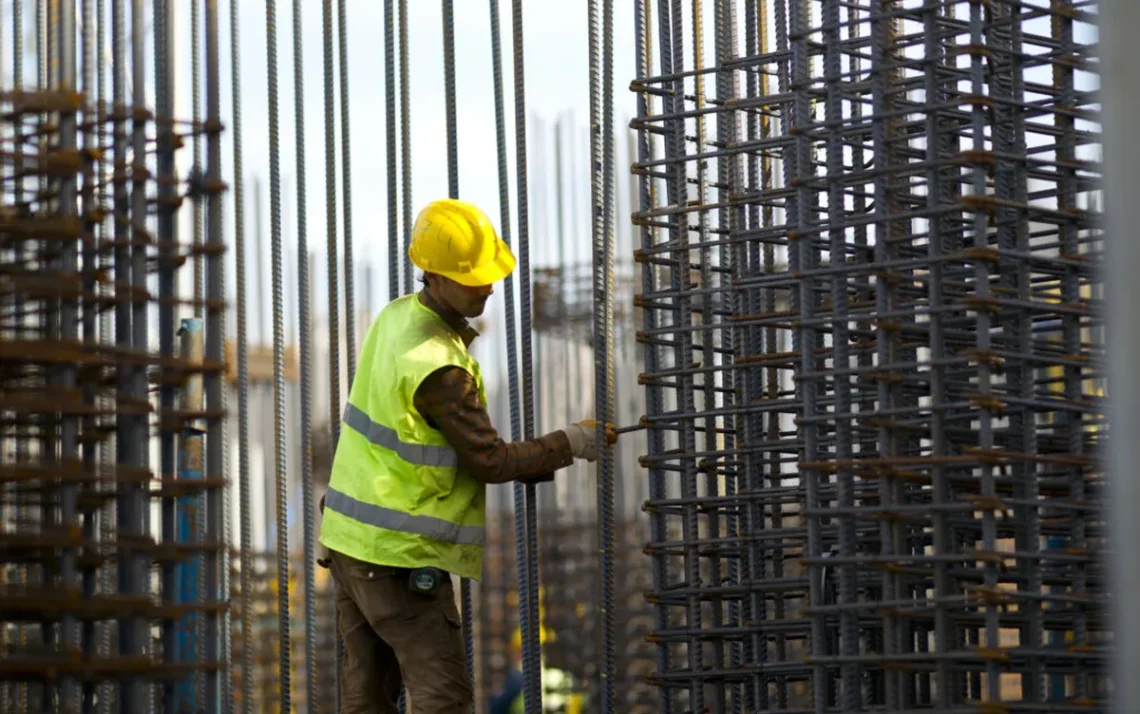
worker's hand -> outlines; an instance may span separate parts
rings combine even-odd
[[[571,451],[574,457],[593,462],[598,459],[598,446],[596,436],[596,430],[597,422],[591,418],[571,425],[562,431],[566,434],[570,443]],[[612,424],[606,424],[605,434],[607,444],[612,445],[616,443],[618,436]]]

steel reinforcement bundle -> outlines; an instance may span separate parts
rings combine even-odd
[[[637,106],[640,252],[649,452],[641,461],[649,472],[654,628],[662,712],[1103,711],[1108,694],[1102,472],[1095,452],[1103,424],[1099,143],[1092,3],[1071,1],[765,0],[639,2],[636,7]]]

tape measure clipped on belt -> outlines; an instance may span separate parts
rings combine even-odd
[[[445,571],[434,567],[424,567],[409,570],[408,589],[414,593],[427,596],[434,596],[442,586],[444,579],[449,577]]]

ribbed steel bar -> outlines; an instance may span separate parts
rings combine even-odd
[[[346,364],[347,384],[352,384],[356,370],[356,327],[355,272],[352,226],[352,186],[349,94],[347,10],[347,0],[338,0],[338,48],[340,89],[342,185],[343,197],[342,209],[343,227],[343,252]]]
[[[442,9],[444,83],[444,95],[446,111],[446,137],[448,180],[448,194],[450,198],[458,198],[459,190],[457,135],[457,117],[456,98],[454,9],[452,0],[441,0]],[[389,104],[389,112],[394,111],[394,99]]]
[[[171,200],[175,194],[174,125],[159,126],[158,175],[163,179],[159,193],[158,238],[165,245],[159,278],[159,293],[167,299],[173,296],[173,244],[176,234],[174,205]],[[173,66],[172,38],[169,31],[173,13],[169,3],[161,2],[155,4],[155,47],[156,107],[161,118],[171,117],[173,113]],[[162,624],[162,638],[171,645],[163,648],[163,662],[173,665],[184,657],[185,644],[193,644],[199,641],[198,633],[186,633],[187,625],[196,624],[192,617],[166,617]],[[187,691],[195,685],[192,672],[183,677],[163,683],[162,704],[167,711],[193,707],[202,693]],[[172,607],[182,604],[181,579],[194,570],[176,562],[166,562],[160,566],[163,602]],[[178,511],[193,511],[186,498],[176,499],[169,494],[161,502],[162,540],[175,543],[179,536]],[[174,475],[181,461],[175,451],[177,432],[170,423],[160,431],[160,451],[161,473]],[[175,347],[175,316],[172,311],[162,311],[159,327],[159,348],[164,357],[174,356]],[[173,382],[162,385],[159,402],[164,410],[174,409],[176,396]],[[182,449],[190,449],[190,442],[194,442],[196,456],[200,456],[201,438],[191,437],[184,431]],[[200,260],[195,256],[195,279],[200,275]],[[194,296],[201,297],[195,280]],[[197,201],[193,201],[194,213],[198,214]],[[197,73],[195,69],[194,81],[197,85]],[[193,58],[198,59],[196,46]],[[201,316],[196,305],[195,314]],[[186,471],[197,470],[191,466]]]
[[[194,124],[198,124],[201,120],[200,94],[201,46],[200,34],[201,30],[202,12],[201,0],[191,0],[189,5],[190,43],[191,53],[190,57],[191,119]],[[195,301],[194,316],[203,317],[203,305],[199,302],[203,297],[203,266],[202,255],[196,252],[193,258],[193,284],[192,293]],[[203,206],[201,200],[196,200],[191,204],[193,245],[196,249],[201,247],[203,240]],[[197,181],[201,179],[203,169],[201,147],[202,142],[201,132],[195,131],[192,140],[192,157],[191,174],[192,180]]]
[[[523,16],[522,0],[512,0],[512,37],[513,41],[515,129],[517,196],[518,261],[520,280],[521,389],[522,393],[523,438],[530,439],[535,437],[535,419],[534,368],[532,348],[532,302],[527,159]],[[539,613],[539,567],[536,484],[529,483],[524,486],[524,530],[528,553],[525,562],[527,584],[526,601],[521,604],[530,611],[530,630],[522,632],[524,665],[525,699],[528,713],[541,711],[542,705],[540,628]]]
[[[501,28],[498,0],[489,0],[498,173],[499,182],[500,232],[502,238],[513,251],[510,207],[509,160],[508,156],[501,44]],[[518,620],[521,637],[528,643],[530,630],[536,626],[534,612],[530,609],[529,582],[526,563],[528,557],[524,515],[525,507],[524,486],[517,482],[512,485],[514,540],[519,610]],[[505,324],[507,363],[508,403],[512,440],[521,440],[523,431],[518,365],[518,343],[516,335],[515,278],[514,274],[507,276],[504,282]],[[524,657],[524,707],[527,714],[538,711],[526,690],[525,682],[530,664]]]
[[[408,47],[408,0],[399,0],[398,12],[399,56],[400,129],[401,133],[400,148],[401,184],[401,221],[403,236],[403,253],[399,258],[403,266],[403,279],[402,288],[403,294],[411,294],[413,290],[413,269],[409,253],[413,223],[411,161],[410,116],[410,89]],[[392,262],[393,270],[396,263]]]
[[[459,199],[457,137],[458,133],[455,86],[455,44],[453,0],[442,0],[442,16],[446,117],[448,185],[448,196],[453,199]],[[473,606],[470,579],[463,578],[461,582],[461,615],[465,646],[466,671],[469,679],[473,684],[474,672]],[[390,190],[391,200],[395,201],[394,168],[389,168],[393,186]],[[390,129],[390,150],[394,152],[394,124]],[[394,122],[394,103],[389,103],[389,116]],[[391,211],[393,232],[396,228],[395,212]],[[393,45],[389,42],[389,54]],[[391,38],[391,26],[388,37]]]
[[[205,698],[203,705],[208,709],[220,709],[224,688],[229,689],[229,671],[223,666],[223,613],[228,607],[229,594],[221,589],[226,580],[222,570],[228,561],[223,554],[229,545],[223,540],[224,522],[231,517],[223,508],[225,441],[225,382],[220,369],[211,369],[204,374],[206,451],[205,476],[218,484],[205,491],[205,585],[203,599],[205,630],[203,660],[213,665],[205,670]],[[224,268],[225,239],[223,225],[222,131],[220,66],[221,44],[217,2],[207,2],[205,10],[206,98],[206,124],[203,128],[206,142],[205,193],[206,227],[205,246],[205,360],[214,366],[224,365],[224,346],[226,294]]]
[[[231,64],[231,101],[233,142],[234,240],[235,259],[236,357],[238,400],[238,469],[240,549],[239,570],[239,610],[241,618],[240,636],[241,714],[253,714],[253,614],[250,594],[253,586],[253,557],[250,468],[249,391],[246,247],[244,212],[244,172],[240,48],[239,0],[230,0]]]
[[[128,332],[132,349],[144,355],[148,350],[149,328],[147,316],[149,306],[144,287],[147,281],[148,255],[146,239],[132,228],[146,219],[148,198],[146,172],[134,169],[130,174],[129,210],[131,231],[127,234],[129,249],[127,260],[131,294]],[[142,0],[131,0],[130,36],[132,113],[130,141],[133,163],[145,165],[147,149],[147,91],[145,46],[147,21]],[[120,538],[134,536],[140,544],[148,537],[149,505],[144,494],[145,485],[137,483],[126,485],[126,523],[119,527]],[[149,598],[151,558],[143,548],[137,546],[127,568],[120,571],[120,589]],[[145,415],[137,415],[123,439],[132,454],[131,465],[149,471],[148,449],[149,421]],[[131,621],[128,652],[148,657],[151,653],[146,620],[137,614]],[[139,363],[131,371],[128,389],[135,405],[148,403],[148,382],[145,364]],[[139,676],[132,684],[127,706],[137,711],[150,704],[154,689]]]
[[[97,164],[91,160],[83,168],[79,213],[84,223],[84,241],[82,249],[83,292],[93,297],[97,290],[97,275],[98,257],[95,179]],[[81,72],[78,89],[94,99],[96,92],[94,73],[94,3],[90,0],[82,0],[80,34]],[[98,543],[98,517],[101,504],[96,500],[82,507],[83,537],[89,543]],[[97,312],[90,302],[84,301],[82,308],[82,340],[87,345],[98,345]],[[90,620],[81,623],[80,646],[87,656],[94,657],[98,649],[98,623]],[[94,598],[98,592],[98,565],[89,562],[82,567],[82,592],[85,599]],[[84,401],[94,412],[84,417],[81,427],[82,434],[94,434],[96,425],[95,407],[98,401],[93,384],[84,386]],[[80,705],[84,714],[93,714],[95,710],[97,686],[95,682],[83,681]],[[99,449],[94,439],[82,443],[84,469],[89,472],[98,470]],[[79,131],[84,150],[94,153],[101,152],[97,130]],[[97,126],[98,119],[95,99],[83,106],[82,123]],[[7,681],[0,693],[0,710],[7,708]],[[5,631],[0,641],[6,640],[8,627],[0,626]]]
[[[76,7],[73,0],[58,8],[57,24],[50,27],[49,32],[58,32],[58,78],[60,92],[75,92],[79,90],[76,67]],[[76,414],[63,412],[61,416],[58,464],[73,464],[79,461],[80,420]],[[66,532],[80,529],[79,496],[78,484],[64,482],[59,486],[59,527]],[[64,343],[77,343],[79,339],[80,303],[79,296],[62,298],[53,308],[59,310],[60,341]],[[69,173],[61,178],[56,188],[58,195],[58,215],[65,221],[79,219],[78,191],[79,185],[77,174]],[[66,592],[81,592],[81,584],[78,579],[78,548],[66,547],[61,551],[57,566],[58,586]],[[78,106],[59,112],[59,135],[58,150],[62,152],[78,152]],[[62,651],[79,651],[81,646],[77,619],[74,612],[65,611],[60,619],[58,648]],[[79,241],[67,241],[60,249],[57,270],[64,275],[78,275],[80,268]],[[61,707],[74,710],[79,707],[79,681],[66,672],[60,677],[58,694]],[[56,388],[65,392],[78,388],[78,370],[74,363],[63,362],[56,367],[52,380]]]
[[[35,0],[35,14],[34,18],[35,30],[36,76],[36,86],[40,89],[47,89],[50,84],[47,65],[47,33],[46,0]]]
[[[293,0],[293,39],[296,195],[298,295],[297,317],[299,324],[300,407],[299,416],[301,467],[304,597],[304,629],[305,647],[304,668],[307,711],[315,713],[321,709],[318,693],[315,572],[316,562],[316,519],[314,497],[312,446],[312,368],[313,350],[311,330],[311,306],[310,302],[312,278],[309,272],[309,250],[307,236],[307,188],[303,67],[303,3],[299,0]]]
[[[393,301],[400,296],[400,265],[403,264],[406,274],[412,268],[406,261],[402,261],[399,252],[400,243],[399,238],[400,229],[397,178],[397,161],[399,155],[396,144],[396,77],[394,35],[396,20],[394,14],[395,0],[384,0],[385,63],[385,103],[386,119],[385,126],[386,146],[388,230],[388,250],[389,300]],[[404,285],[410,285],[410,280],[405,277]]]
[[[612,1],[603,0],[600,19],[598,3],[593,0],[588,4],[590,77],[591,182],[593,271],[595,396],[599,458],[597,469],[598,549],[601,557],[600,587],[597,595],[601,645],[599,668],[600,683],[599,710],[612,713],[615,705],[614,568],[614,452],[605,440],[606,424],[612,422],[614,409],[613,332],[613,133]]]
[[[322,5],[324,61],[325,184],[326,190],[327,282],[329,398],[328,418],[332,437],[331,441],[335,454],[335,446],[339,440],[341,415],[340,394],[340,324],[338,294],[339,290],[337,230],[337,191],[335,125],[335,79],[334,48],[335,36],[332,25],[332,0],[324,0]],[[345,315],[346,322],[351,319],[351,315]]]
[[[715,9],[715,60],[721,69],[715,76],[717,102],[722,103],[740,92],[737,75],[723,68],[737,58],[736,33],[732,30],[733,3],[717,2]],[[755,189],[759,181],[757,156],[750,155],[744,168],[739,160],[718,162],[718,194],[731,196],[748,188]],[[755,456],[746,456],[731,469],[726,463],[725,496],[749,493],[761,488],[762,469]],[[726,404],[748,403],[763,393],[762,372],[756,368],[743,373],[729,373],[722,376],[728,391],[722,397]],[[763,578],[763,552],[759,547],[759,539],[753,539],[737,558],[728,560],[731,584]],[[720,254],[732,280],[737,281],[762,267],[759,248],[735,245],[722,248]],[[768,682],[757,673],[732,692],[733,711],[755,708],[765,710],[769,707]],[[753,111],[742,126],[733,117],[717,115],[717,137],[722,147],[756,139],[758,119]],[[766,6],[753,0],[745,4],[744,56],[757,53],[766,23]],[[731,417],[734,428],[724,435],[726,449],[761,438],[763,427],[762,416],[738,414]],[[766,640],[755,631],[738,643],[732,643],[731,666],[735,667],[746,661],[764,663],[767,659]],[[750,350],[760,352],[760,331],[748,326],[722,331],[723,347],[735,356]],[[740,206],[720,213],[718,224],[728,235],[760,224],[760,207],[750,206],[747,211]],[[763,515],[752,503],[728,515],[727,540],[763,526]],[[730,623],[763,621],[766,613],[764,599],[755,593],[738,603],[729,602]],[[757,291],[738,291],[727,297],[734,310],[746,312],[760,307]],[[751,72],[744,77],[748,98],[754,100],[759,90],[757,73]],[[713,424],[706,422],[706,449],[713,446],[708,440]],[[765,253],[764,258],[770,264],[772,259]]]
[[[1096,72],[1088,4],[749,1],[742,16],[729,0],[717,0],[715,66],[681,62],[682,30],[705,31],[677,2],[658,4],[659,76],[647,76],[646,6],[637,5],[639,155],[633,170],[642,182],[642,295],[649,434],[650,519],[659,660],[654,682],[683,706],[749,711],[959,710],[996,705],[1008,711],[1057,711],[1077,699],[1101,711],[1108,692],[1100,465],[1093,454],[1104,427],[1098,387],[1101,355],[1098,120],[1088,79]],[[716,102],[702,106],[701,76],[716,74]],[[717,144],[704,146],[701,122],[716,118]],[[705,166],[716,171],[715,191],[701,191]],[[693,467],[715,477],[694,485]],[[664,144],[665,157],[651,159],[651,147]]]
[[[288,486],[286,464],[284,349],[284,332],[282,282],[282,249],[280,165],[279,152],[279,112],[277,64],[277,21],[275,0],[266,0],[269,127],[272,279],[273,329],[273,374],[275,453],[276,539],[276,553],[278,608],[278,685],[280,689],[280,711],[291,712],[291,658],[289,584],[289,565],[287,515]]]
[[[650,0],[638,0],[635,4],[635,63],[637,79],[637,106],[639,119],[647,120],[655,110],[653,97],[646,82],[652,68],[652,29],[651,20],[652,4]],[[656,196],[655,183],[646,170],[638,173],[640,213],[653,210]],[[646,417],[651,420],[664,412],[664,388],[650,380],[646,385]],[[662,499],[666,497],[664,471],[648,464],[649,490],[651,499]],[[669,561],[655,556],[652,560],[653,590],[661,592],[669,578]],[[655,140],[649,133],[638,128],[638,161],[643,164],[653,159]],[[650,261],[642,260],[641,287],[642,295],[651,294],[657,285],[657,269]],[[665,672],[672,670],[672,650],[664,640],[656,640],[656,671]],[[650,222],[639,222],[640,245],[643,252],[655,246],[657,235]],[[664,451],[664,432],[650,427],[647,442],[649,455]],[[660,694],[658,711],[662,714],[672,714],[676,711],[674,692],[666,687]],[[666,535],[664,518],[650,518],[650,538],[654,541],[663,541]],[[656,330],[658,323],[657,312],[642,305],[643,330]],[[670,614],[666,608],[655,607],[654,626],[657,630],[663,630],[670,625]],[[657,350],[647,349],[644,353],[645,369],[649,375],[659,370]]]

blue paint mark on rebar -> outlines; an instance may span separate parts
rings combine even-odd
[[[178,456],[178,480],[203,479],[204,431],[196,422],[190,421],[183,430]],[[201,533],[199,525],[202,521],[204,500],[200,492],[178,497],[175,501],[176,521],[176,544],[189,545],[201,542]],[[186,554],[176,567],[177,594],[175,600],[178,605],[193,607],[202,601],[200,589],[200,552]],[[200,641],[198,629],[200,613],[190,609],[177,619],[174,662],[179,663],[193,663],[199,659],[196,649]],[[186,673],[177,683],[175,689],[175,712],[199,712],[194,673]],[[202,319],[182,319],[181,330],[184,335],[203,330]]]

